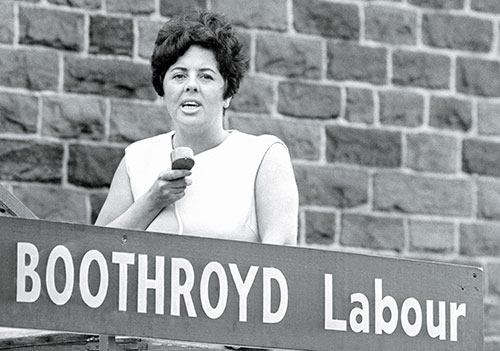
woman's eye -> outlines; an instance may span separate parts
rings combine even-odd
[[[205,80],[213,80],[213,77],[211,75],[207,74],[203,74],[202,76],[201,74],[201,78]]]
[[[178,74],[175,74],[171,77],[174,79],[179,80],[177,79],[182,79],[184,76],[184,74],[180,73],[176,73]]]

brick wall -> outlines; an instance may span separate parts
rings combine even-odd
[[[149,58],[157,30],[168,17],[190,4],[225,12],[238,29],[251,57],[250,71],[228,114],[227,126],[253,133],[273,133],[287,142],[293,158],[300,194],[300,245],[326,249],[421,258],[450,262],[481,264],[485,270],[485,325],[486,349],[492,350],[500,345],[500,4],[497,0],[398,0],[389,1],[281,0],[43,0],[0,2],[0,181],[42,218],[91,224],[104,199],[114,171],[126,145],[135,140],[170,130],[150,83]]]

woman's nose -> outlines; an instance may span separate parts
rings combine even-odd
[[[199,90],[198,82],[197,81],[195,76],[189,76],[187,80],[186,79],[185,91],[191,91],[198,92]]]

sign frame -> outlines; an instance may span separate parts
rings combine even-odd
[[[8,288],[0,288],[0,308],[5,312],[0,317],[0,325],[17,327],[112,335],[123,335],[270,348],[329,350],[333,348],[356,350],[370,349],[391,350],[458,350],[479,349],[483,342],[482,272],[481,268],[407,259],[393,258],[302,248],[145,232],[18,218],[0,217],[0,255],[5,263],[0,266],[0,278]],[[74,291],[67,303],[57,305],[51,298],[47,288],[42,288],[38,299],[30,303],[18,301],[20,251],[24,256],[25,266],[34,257],[19,249],[21,243],[35,247],[39,255],[37,270],[43,285],[47,286],[48,262],[51,255],[55,255],[53,276],[56,295],[64,289],[64,279],[60,278],[63,257],[53,253],[56,247],[65,248],[74,262]],[[100,252],[108,263],[110,292],[101,306],[90,307],[83,302],[81,282],[77,282],[83,259],[92,250]],[[156,312],[155,289],[147,290],[146,312],[139,311],[138,284],[140,255],[151,273],[158,267],[158,257],[163,257],[165,306],[162,315]],[[181,296],[179,317],[172,310],[173,266],[182,263],[177,273],[187,274],[190,265],[194,272],[192,296],[196,317],[189,316],[186,294]],[[396,302],[400,314],[405,304],[409,312],[406,323],[413,324],[410,308],[416,315],[415,300],[420,306],[423,320],[420,332],[413,336],[402,325],[403,317],[399,317],[394,332],[385,324],[393,318],[388,315],[391,296]],[[436,322],[439,302],[444,302],[446,311],[446,340],[425,336],[427,300],[432,301]],[[246,322],[241,320],[241,299],[235,282],[238,273],[243,282],[247,278],[252,266],[258,269],[248,294]],[[364,295],[369,304],[368,333],[353,331],[353,321],[348,318],[359,307]],[[128,303],[126,311],[119,311],[119,269],[127,266],[132,287],[128,285]],[[280,273],[284,278],[288,289],[287,311],[280,321],[264,320],[266,295],[270,300],[268,315],[275,318],[281,306],[284,289],[280,285]],[[453,307],[456,315],[460,304],[466,304],[466,315],[457,319],[457,341],[450,340],[453,330],[449,318]],[[214,310],[220,301],[221,281],[227,280],[227,305],[222,314]],[[113,252],[133,255],[135,264],[112,263]],[[91,294],[96,294],[100,274],[89,274],[88,286],[95,286]],[[376,333],[376,298],[385,317],[377,319],[381,334]],[[327,318],[340,322],[327,328]],[[146,275],[151,284],[156,278]],[[205,275],[206,291],[202,288],[205,271]],[[239,272],[232,272],[230,264]],[[177,288],[182,287],[180,279]]]

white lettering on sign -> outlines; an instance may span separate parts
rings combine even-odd
[[[288,288],[285,276],[283,274],[278,268],[264,267],[263,270],[263,323],[279,323],[284,317],[288,307]],[[278,284],[280,291],[280,303],[276,312],[271,312],[272,280],[275,280]]]
[[[419,301],[413,297],[409,297],[404,300],[400,311],[395,297],[383,294],[382,279],[376,278],[374,282],[374,334],[393,334],[400,323],[403,332],[410,337],[415,337],[421,333],[424,321],[422,308]],[[334,290],[332,274],[324,274],[325,294],[324,329],[345,332],[349,328],[356,333],[370,333],[370,301],[363,293],[351,293],[351,304],[355,303],[361,306],[352,308],[349,315],[349,324],[345,319],[334,318],[334,302],[333,295]],[[426,300],[426,329],[428,337],[446,340],[446,301],[438,301],[438,324],[435,325],[434,300]],[[460,317],[466,317],[466,303],[450,302],[449,333],[451,341],[458,341],[458,322]]]
[[[240,273],[236,264],[230,262],[229,266],[232,277],[239,295],[239,322],[247,322],[247,301],[249,293],[258,271],[258,266],[251,266],[244,281],[241,277]]]
[[[74,284],[74,267],[72,257],[70,252],[64,245],[58,245],[50,253],[47,264],[46,277],[46,282],[47,292],[51,300],[57,305],[63,305],[67,303],[72,296]],[[64,264],[65,272],[65,285],[61,293],[58,291],[56,286],[55,279],[56,275],[55,271],[57,262],[60,258]]]
[[[222,265],[217,262],[211,262],[205,266],[202,274],[200,284],[200,297],[203,310],[208,317],[212,319],[217,319],[222,315],[227,305],[228,293],[228,282],[226,274]],[[209,297],[209,286],[210,278],[214,273],[217,278],[219,289],[219,298],[216,307],[212,307]]]
[[[446,340],[446,301],[439,301],[438,304],[439,308],[438,313],[438,323],[436,326],[434,323],[434,301],[430,300],[426,300],[427,330],[428,334],[431,338],[435,338],[439,337],[440,340]]]
[[[104,303],[108,293],[110,277],[108,264],[103,254],[97,250],[90,250],[84,254],[79,266],[78,282],[75,282],[75,264],[70,251],[64,245],[58,245],[49,253],[45,274],[46,290],[51,302],[60,306],[65,305],[73,296],[74,284],[78,283],[82,300],[88,307],[97,308]],[[154,256],[154,275],[149,271],[148,255],[122,252],[111,252],[111,263],[118,265],[118,311],[128,311],[129,269],[137,269],[137,313],[148,313],[148,291],[155,291],[155,314],[163,315],[165,299],[165,256]],[[248,296],[259,270],[259,266],[250,266],[244,280],[236,263],[228,264],[230,274],[228,275],[223,264],[213,261],[205,266],[201,274],[199,291],[201,307],[206,316],[211,319],[220,318],[226,310],[229,293],[229,276],[233,280],[239,299],[239,321],[246,322],[248,311]],[[190,261],[184,258],[172,257],[170,276],[170,315],[179,317],[184,306],[188,317],[198,317],[192,294],[196,281],[194,268]],[[17,246],[17,277],[16,302],[32,303],[37,301],[41,295],[42,281],[40,274],[36,271],[40,260],[39,252],[34,244],[19,242]],[[262,267],[262,303],[262,323],[279,323],[285,317],[288,306],[288,286],[285,276],[279,269],[272,267]],[[90,266],[95,263],[99,270],[99,285],[94,295],[90,288]],[[271,299],[274,281],[279,289],[279,305],[273,312]],[[219,294],[214,305],[210,299],[210,290]],[[64,268],[64,274],[61,274],[62,269],[57,270],[56,267]],[[56,283],[56,275],[62,288]],[[217,287],[212,289],[212,285],[216,283]],[[27,281],[31,281],[30,288]]]
[[[165,315],[165,285],[170,283],[170,315],[197,318],[200,313],[210,319],[217,319],[227,313],[227,307],[230,293],[238,294],[238,322],[248,322],[248,297],[254,286],[258,273],[262,271],[262,324],[279,324],[287,315],[289,300],[289,291],[287,279],[281,270],[275,267],[250,266],[243,274],[236,263],[223,264],[212,260],[204,266],[195,268],[188,259],[180,257],[170,257],[170,271],[166,272],[165,257],[123,252],[111,252],[111,261],[98,250],[92,249],[83,254],[80,262],[76,262],[69,249],[63,245],[57,245],[43,258],[45,265],[40,264],[41,257],[38,248],[31,243],[18,242],[17,249],[16,303],[36,303],[42,295],[55,305],[62,306],[77,298],[90,308],[96,309],[102,306],[109,295],[110,279],[117,279],[118,285],[117,311],[129,311],[128,298],[131,288],[137,299],[137,313],[148,313],[148,308],[154,307],[154,314]],[[373,293],[367,295],[362,292],[350,293],[351,308],[348,314],[338,307],[344,303],[340,294],[336,293],[333,274],[324,274],[324,329],[330,331],[364,333],[373,333],[377,335],[391,335],[398,329],[410,338],[425,334],[432,339],[458,341],[460,321],[466,318],[467,308],[465,303],[425,300],[425,305],[412,295],[400,300],[383,290],[383,279],[375,278],[373,282]],[[90,276],[97,270],[91,270],[92,265],[98,269],[99,279]],[[130,271],[137,281],[129,282]],[[109,272],[117,272],[118,277],[112,278]],[[78,287],[80,294],[74,294],[75,283]],[[154,291],[154,301],[147,301]],[[96,282],[92,292],[92,282]],[[169,280],[164,279],[170,273]],[[198,296],[200,301],[194,301]]]
[[[90,307],[96,308],[102,305],[107,294],[109,282],[108,266],[104,257],[98,250],[89,250],[84,256],[81,263],[79,280],[80,284],[80,290],[83,301]],[[97,294],[94,296],[91,292],[89,286],[89,269],[92,262],[97,262],[100,272],[100,282]]]
[[[138,254],[138,283],[137,308],[139,313],[147,313],[147,289],[151,289],[155,291],[155,313],[160,315],[164,314],[164,256],[155,256],[155,279],[148,279],[148,256],[144,254]]]
[[[171,258],[171,310],[170,314],[174,316],[180,316],[180,300],[181,294],[184,298],[185,304],[187,311],[189,317],[195,317],[197,316],[191,295],[191,291],[194,285],[194,270],[192,265],[187,259],[181,258]],[[184,273],[186,278],[184,284],[181,285],[180,273],[181,269]]]
[[[112,263],[119,264],[119,308],[118,306],[119,311],[127,311],[127,304],[128,282],[128,265],[133,265],[135,262],[135,255],[132,253],[116,252],[112,252]]]
[[[41,280],[39,275],[35,270],[39,261],[39,254],[37,249],[33,244],[20,242],[17,247],[17,276],[16,299],[17,302],[25,302],[29,303],[35,301],[39,298],[41,290]],[[26,290],[26,278],[31,279],[31,291]],[[29,262],[26,266],[26,259],[29,258]]]

